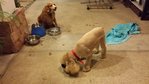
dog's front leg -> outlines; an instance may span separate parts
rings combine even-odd
[[[92,54],[88,56],[85,64],[83,68],[83,71],[86,72],[90,71],[91,69],[91,64]]]
[[[95,47],[95,51],[94,49],[93,52],[94,54],[98,54],[99,52],[99,43],[98,40]]]
[[[60,28],[57,23],[56,18],[54,18],[54,23],[57,28]]]

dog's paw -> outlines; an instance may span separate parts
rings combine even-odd
[[[102,55],[101,58],[102,59],[106,58],[106,56],[104,55]]]
[[[101,59],[105,59],[105,57],[101,57]]]
[[[83,68],[84,73],[85,72],[89,72],[91,70],[90,66],[86,66],[84,67]]]
[[[55,26],[55,27],[60,28],[60,26],[56,25]]]
[[[101,55],[101,59],[107,58],[106,57],[106,53],[103,53],[102,51]]]
[[[99,52],[99,50],[93,50],[93,51],[94,54],[98,54]]]

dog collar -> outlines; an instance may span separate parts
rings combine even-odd
[[[71,50],[71,53],[74,54],[72,55],[76,57],[78,61],[82,64],[84,64],[84,63],[81,59],[75,52],[74,50]]]

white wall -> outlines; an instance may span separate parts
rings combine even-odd
[[[139,0],[135,0],[139,3],[141,1]]]
[[[1,1],[0,6],[1,4],[1,8],[2,10],[0,11],[4,11],[9,13],[13,13],[16,8],[14,0],[0,0]]]

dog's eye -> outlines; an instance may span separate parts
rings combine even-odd
[[[50,8],[52,5],[51,3]]]
[[[47,7],[49,8],[53,5],[49,5]]]

